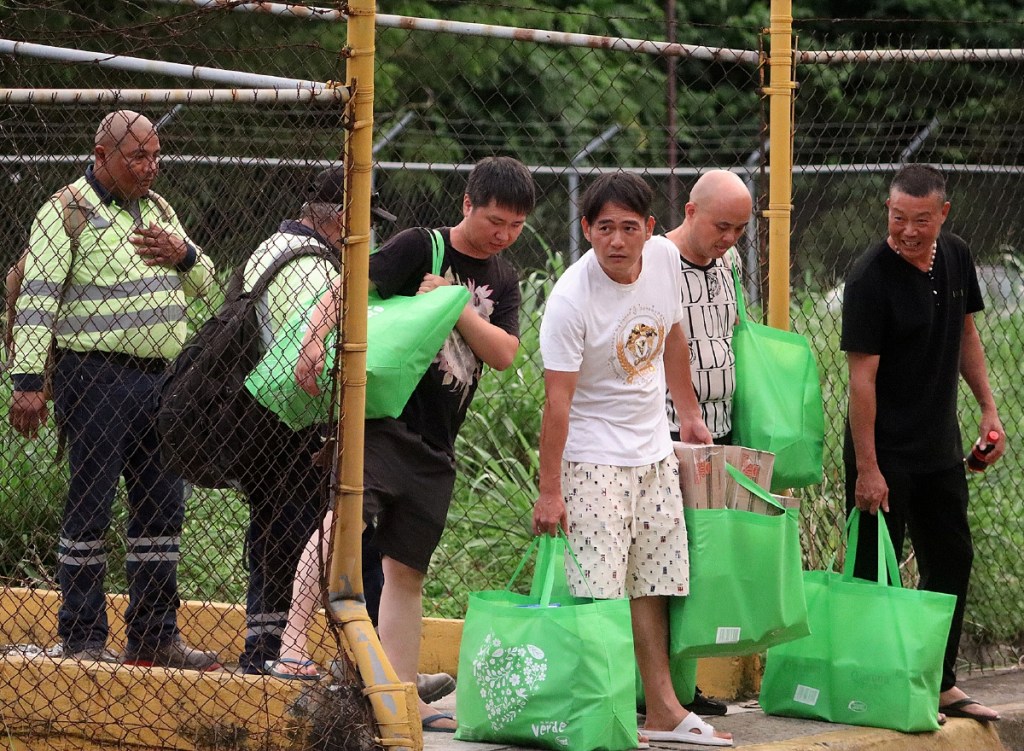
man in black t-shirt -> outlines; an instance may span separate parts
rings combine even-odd
[[[939,699],[940,713],[984,721],[998,719],[998,714],[968,697],[956,684],[955,666],[973,555],[967,512],[968,494],[956,405],[959,375],[967,382],[980,408],[979,436],[995,431],[999,437],[987,460],[996,461],[1005,449],[1005,436],[989,383],[983,349],[972,315],[984,307],[970,251],[962,238],[939,233],[950,209],[942,173],[928,167],[910,164],[899,171],[891,183],[888,201],[888,238],[859,258],[846,282],[841,347],[848,355],[850,394],[845,446],[847,510],[857,507],[863,510],[855,576],[876,579],[877,511],[881,507],[898,556],[909,530],[919,568],[921,588],[955,595],[957,600],[944,660]]]
[[[470,290],[471,298],[444,346],[414,391],[398,419],[367,420],[365,433],[364,514],[375,522],[374,546],[382,553],[384,579],[378,624],[382,645],[400,679],[415,682],[419,657],[423,583],[430,559],[443,530],[455,480],[454,443],[476,389],[484,363],[501,371],[511,365],[518,349],[520,293],[516,271],[498,254],[516,241],[535,202],[535,185],[527,168],[509,156],[483,159],[471,171],[462,204],[463,220],[453,228],[441,230],[445,245],[441,275],[430,274],[431,250],[427,233],[415,228],[398,234],[370,258],[370,280],[382,297],[428,291],[442,285],[461,284]],[[420,711],[425,730],[454,730],[455,724],[451,717],[437,715],[421,700]]]

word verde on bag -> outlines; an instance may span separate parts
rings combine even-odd
[[[478,685],[492,729],[498,730],[512,722],[544,681],[547,675],[547,658],[543,650],[532,644],[505,646],[492,632],[487,635],[473,662],[473,675]],[[543,726],[546,731],[548,723],[541,723],[534,727],[535,735],[539,735]]]

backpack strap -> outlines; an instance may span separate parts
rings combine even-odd
[[[171,219],[173,212],[167,200],[154,191],[150,190],[148,193],[148,197],[156,206],[160,214],[161,218],[165,224],[171,224]]]
[[[284,266],[301,257],[312,256],[329,261],[339,273],[343,270],[339,254],[331,249],[321,245],[311,243],[299,247],[287,249],[277,256],[267,269],[262,273],[255,283],[250,293],[255,298],[262,297],[273,278]]]
[[[63,204],[62,214],[65,231],[70,241],[70,261],[67,275],[61,287],[58,308],[63,305],[64,298],[71,283],[76,258],[79,248],[81,234],[96,209],[72,183],[62,191],[59,199]]]

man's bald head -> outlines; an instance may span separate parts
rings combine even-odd
[[[736,200],[750,202],[749,190],[740,177],[734,173],[726,170],[713,170],[704,174],[696,181],[691,190],[689,197],[690,202],[703,206],[709,205],[713,201],[731,202]],[[749,215],[750,208],[746,211]]]
[[[140,139],[150,136],[155,135],[155,127],[149,119],[139,113],[129,110],[119,110],[105,116],[98,127],[95,135],[94,146],[115,146],[121,143],[129,133]]]
[[[685,218],[683,224],[668,235],[679,247],[684,258],[699,266],[705,266],[724,256],[744,232],[749,221],[752,208],[752,200],[746,184],[736,174],[725,170],[712,170],[702,175],[693,186],[685,210]]]
[[[147,117],[130,110],[119,110],[111,113],[104,117],[97,129],[94,142],[94,175],[103,187],[120,200],[134,200],[147,194],[157,173],[160,145],[155,126]]]

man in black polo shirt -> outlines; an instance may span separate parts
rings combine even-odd
[[[989,384],[983,348],[972,315],[984,307],[969,247],[959,236],[939,233],[950,209],[942,173],[929,167],[908,164],[893,177],[888,198],[888,237],[857,260],[845,286],[841,347],[848,355],[850,395],[844,455],[848,512],[855,506],[868,513],[862,519],[855,576],[868,579],[876,578],[877,511],[881,508],[898,555],[909,530],[919,568],[921,589],[954,594],[957,600],[945,654],[938,709],[949,716],[995,721],[999,715],[968,697],[956,684],[955,667],[973,555],[967,512],[968,494],[956,407],[959,374],[965,379],[980,407],[979,436],[995,431],[999,437],[987,459],[993,463],[1005,450],[1005,436]]]

